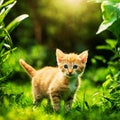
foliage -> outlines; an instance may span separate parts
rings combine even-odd
[[[5,0],[1,0],[0,3],[0,105],[1,105],[3,101],[6,97],[10,99],[14,98],[14,94],[6,93],[6,91],[4,91],[6,81],[7,81],[11,73],[12,72],[8,70],[4,65],[4,63],[8,60],[12,53],[12,52],[16,50],[17,49],[13,47],[13,45],[12,40],[10,34],[24,19],[28,17],[28,15],[22,15],[18,17],[11,22],[7,25],[6,26],[4,21],[6,17],[14,5],[15,5],[16,1],[12,0],[10,0],[6,2],[3,1]],[[16,95],[16,99],[17,99],[19,95],[19,93],[17,97]]]
[[[3,0],[0,2],[0,63],[1,67],[2,65],[8,58],[12,52],[13,50],[14,52],[15,48],[13,48],[12,40],[10,34],[14,29],[16,27],[20,24],[22,20],[23,20],[27,17],[29,16],[27,15],[22,15],[17,18],[11,22],[6,26],[4,22],[4,20],[7,15],[14,5],[15,5],[16,1],[12,0],[7,1],[9,2],[2,3],[5,1]],[[1,75],[0,77],[2,77]],[[2,71],[1,72],[2,74]]]
[[[47,100],[43,100],[43,102],[37,108],[32,105],[32,98],[30,81],[26,81],[29,80],[26,74],[20,66],[18,61],[21,57],[27,61],[37,69],[45,65],[51,65],[55,64],[55,55],[51,54],[51,50],[42,45],[37,45],[30,47],[27,42],[26,50],[27,48],[28,52],[20,48],[17,49],[13,47],[12,40],[10,34],[13,30],[21,21],[27,17],[27,15],[23,15],[17,18],[11,22],[6,27],[4,20],[6,16],[15,4],[17,2],[10,0],[7,2],[3,3],[3,0],[0,0],[0,10],[1,10],[0,14],[2,19],[0,19],[1,23],[0,24],[0,80],[0,120],[7,120],[5,119],[12,120],[37,120],[39,119],[44,120],[48,119],[55,120],[72,120],[76,119],[77,120],[81,119],[96,120],[100,120],[119,119],[120,117],[120,96],[119,98],[120,92],[120,61],[119,32],[120,32],[118,27],[116,27],[119,23],[119,18],[120,17],[116,18],[116,13],[119,17],[119,12],[118,7],[119,5],[118,0],[96,0],[97,2],[101,2],[102,10],[103,14],[103,22],[99,28],[98,33],[99,33],[107,29],[111,31],[116,37],[116,39],[106,39],[104,45],[98,45],[96,49],[104,51],[105,54],[107,50],[111,55],[108,60],[104,56],[96,55],[92,62],[97,64],[98,60],[103,62],[105,66],[100,67],[92,65],[88,70],[86,68],[83,78],[81,86],[77,93],[76,98],[70,111],[64,111],[64,104],[62,104],[63,107],[59,113],[54,113],[49,105],[47,105]],[[70,17],[66,16],[59,17],[60,14],[56,14],[54,10],[53,15],[56,17],[50,16],[52,13],[49,9],[45,8],[48,12],[43,15],[44,11],[40,11],[43,16],[47,18],[49,15],[49,21],[60,18],[62,19],[58,20],[59,26],[61,29],[61,22],[64,27],[64,21],[66,25],[67,23],[63,20]],[[58,30],[56,26],[53,23],[48,25],[50,26],[46,26],[47,32],[50,36],[50,38],[53,38],[57,30]],[[74,13],[75,11],[68,10],[69,15]],[[61,9],[62,13],[67,12],[65,9]],[[75,31],[76,25],[71,26]],[[40,5],[45,5],[46,2],[42,0],[43,4]],[[55,9],[58,9],[56,4],[54,4]],[[24,36],[20,39],[24,42]],[[59,39],[61,39],[60,35],[58,34]]]
[[[103,1],[102,1],[101,5],[102,13],[103,21],[100,26],[97,32],[97,34],[98,34],[107,29],[108,29],[113,32],[116,36],[118,39],[120,35],[120,28],[118,27],[120,24],[120,5],[119,0],[105,0]]]
[[[98,46],[97,49],[102,50],[104,49],[104,51],[107,50],[107,51],[111,51],[113,53],[113,57],[112,55],[109,61],[106,60],[107,66],[108,74],[107,72],[105,81],[102,86],[102,93],[103,91],[102,101],[104,105],[104,106],[108,106],[103,108],[105,109],[103,110],[109,110],[109,112],[114,110],[115,108],[117,112],[118,111],[120,110],[120,101],[119,103],[120,99],[119,95],[120,93],[120,59],[119,52],[117,48],[117,44],[118,44],[116,40],[108,39],[106,41],[106,45]]]
[[[120,25],[120,4],[118,0],[104,0],[106,1],[101,1],[101,7],[103,15],[103,22],[101,24],[97,33],[98,34],[103,31],[107,29],[109,30],[115,35],[116,39],[108,39],[106,40],[106,44],[101,46],[98,46],[97,49],[101,50],[108,51],[112,52],[113,55],[111,56],[109,61],[106,61],[107,65],[108,63],[108,68],[105,68],[109,70],[109,72],[106,76],[106,80],[103,84],[103,97],[102,101],[104,105],[104,106],[108,106],[103,108],[105,109],[103,110],[108,110],[109,112],[113,112],[113,110],[118,111],[120,110],[120,96],[119,98],[120,90],[120,30],[118,26]]]

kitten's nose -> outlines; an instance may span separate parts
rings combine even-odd
[[[72,72],[69,72],[69,75],[72,75]]]
[[[67,71],[69,72],[69,75],[72,75],[72,70]]]

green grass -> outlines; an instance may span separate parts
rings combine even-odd
[[[119,116],[119,112],[109,111],[103,111],[101,106],[101,95],[102,97],[101,87],[97,87],[92,84],[89,80],[85,80],[83,81],[82,82],[81,87],[77,93],[77,96],[75,101],[73,105],[71,110],[67,111],[67,112],[63,109],[58,113],[54,113],[50,107],[48,105],[47,107],[47,102],[45,99],[40,106],[36,107],[34,107],[32,103],[32,99],[31,86],[30,81],[25,83],[23,82],[22,84],[20,81],[12,82],[8,82],[3,89],[7,92],[5,93],[7,96],[4,95],[4,98],[2,104],[0,104],[0,120],[50,120],[48,119],[53,120],[98,120],[119,119],[120,115]]]

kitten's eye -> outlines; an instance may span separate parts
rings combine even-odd
[[[67,63],[66,65],[65,63],[64,68],[67,69],[68,67]]]
[[[78,67],[78,65],[73,65],[73,69],[77,69]]]

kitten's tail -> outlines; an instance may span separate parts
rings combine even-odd
[[[19,61],[22,67],[28,72],[31,77],[35,77],[34,76],[36,72],[36,71],[33,67],[28,64],[22,59],[19,60]]]

